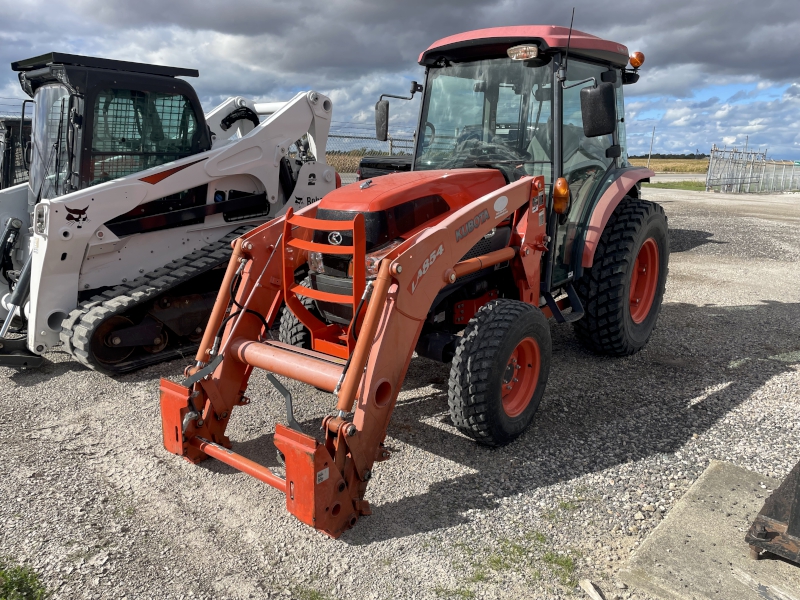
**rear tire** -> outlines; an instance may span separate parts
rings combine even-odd
[[[306,349],[312,349],[312,340],[310,332],[291,311],[288,306],[284,306],[280,317],[279,340],[283,343]],[[314,316],[322,320],[322,317],[317,309],[313,299],[309,297],[299,297],[300,300],[305,308],[309,310]],[[310,289],[310,281],[307,277],[299,284]]]
[[[575,287],[585,310],[585,316],[573,324],[577,338],[586,348],[599,354],[614,356],[627,356],[641,350],[647,343],[655,327],[662,304],[668,270],[669,246],[667,219],[662,207],[655,203],[626,196],[612,214],[604,230],[596,249],[592,269],[585,270]]]
[[[539,309],[518,301],[502,299],[490,302],[483,306],[469,322],[458,345],[452,362],[448,390],[448,400],[451,417],[457,428],[483,445],[492,446],[506,445],[521,434],[531,423],[543,396],[549,373],[551,358],[551,342],[549,324]]]

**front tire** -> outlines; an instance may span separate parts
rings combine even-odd
[[[489,446],[504,446],[519,436],[531,423],[543,396],[549,373],[551,358],[551,344],[549,324],[539,309],[518,301],[502,299],[490,302],[483,306],[469,322],[458,345],[452,363],[448,388],[448,400],[451,417],[457,428],[480,443]]]
[[[585,310],[585,316],[573,324],[577,338],[586,348],[599,354],[614,356],[627,356],[639,351],[646,345],[656,325],[664,294],[669,263],[669,244],[667,219],[662,207],[655,203],[626,196],[611,215],[596,249],[592,268],[585,271],[575,286]]]
[[[306,349],[312,349],[312,340],[311,333],[291,311],[288,306],[284,306],[280,317],[279,336],[279,340],[283,343]],[[302,296],[300,300],[304,307],[310,311],[314,316],[322,320],[322,317],[316,307],[314,300],[310,297]],[[300,282],[300,285],[307,288],[311,287],[310,278],[306,278]]]

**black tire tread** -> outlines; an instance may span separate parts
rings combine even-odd
[[[292,312],[286,305],[280,317],[279,336],[279,340],[283,343],[306,349],[311,349],[311,336],[309,331]],[[309,297],[300,297],[303,306],[319,317],[316,310],[313,299]],[[300,285],[307,288],[311,287],[310,278],[307,277],[300,282]]]
[[[489,383],[494,363],[493,358],[509,331],[517,325],[520,318],[525,312],[534,312],[539,314],[544,325],[548,327],[546,320],[539,310],[520,301],[496,300],[485,304],[470,321],[464,331],[462,340],[458,345],[452,362],[448,388],[448,403],[452,420],[457,429],[484,445],[491,446],[503,446],[507,441],[494,439],[486,414],[490,409]]]
[[[576,337],[587,348],[599,354],[614,356],[629,356],[641,348],[633,346],[624,334],[623,327],[626,280],[631,261],[636,259],[633,253],[637,233],[651,215],[655,213],[662,215],[666,223],[666,216],[662,207],[657,203],[626,196],[612,214],[602,234],[596,249],[593,268],[585,270],[583,275],[576,283],[575,288],[584,306],[585,316],[573,324]],[[662,298],[656,297],[656,311],[660,311]]]

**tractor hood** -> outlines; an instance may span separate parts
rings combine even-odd
[[[390,174],[366,181],[344,186],[324,196],[319,202],[319,210],[330,211],[363,212],[367,213],[380,212],[427,197],[440,196],[453,211],[488,193],[492,192],[506,185],[503,175],[495,169],[478,168],[470,169],[418,171]]]
[[[469,169],[420,171],[390,174],[343,187],[329,193],[319,201],[315,218],[333,221],[351,221],[356,213],[363,214],[367,251],[400,238],[405,238],[471,202],[506,185],[503,175],[496,169]],[[326,259],[326,271],[346,276],[348,260],[329,255]],[[329,243],[327,232],[317,231],[314,235],[314,242],[325,244]],[[345,245],[352,244],[352,233],[343,230],[340,234]]]

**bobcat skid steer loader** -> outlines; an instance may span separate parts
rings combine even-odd
[[[242,98],[231,98],[205,116],[192,85],[178,77],[199,76],[194,70],[53,53],[13,63],[24,91],[32,98],[33,132],[25,160],[30,172],[30,182],[0,191],[0,285],[8,288],[0,304],[0,366],[31,367],[41,364],[43,353],[59,344],[85,366],[110,374],[125,372],[177,357],[191,355],[198,346],[231,253],[231,242],[251,228],[286,212],[316,202],[340,182],[335,170],[324,162],[332,109],[331,100],[318,92],[300,93],[281,106],[259,105]]]

